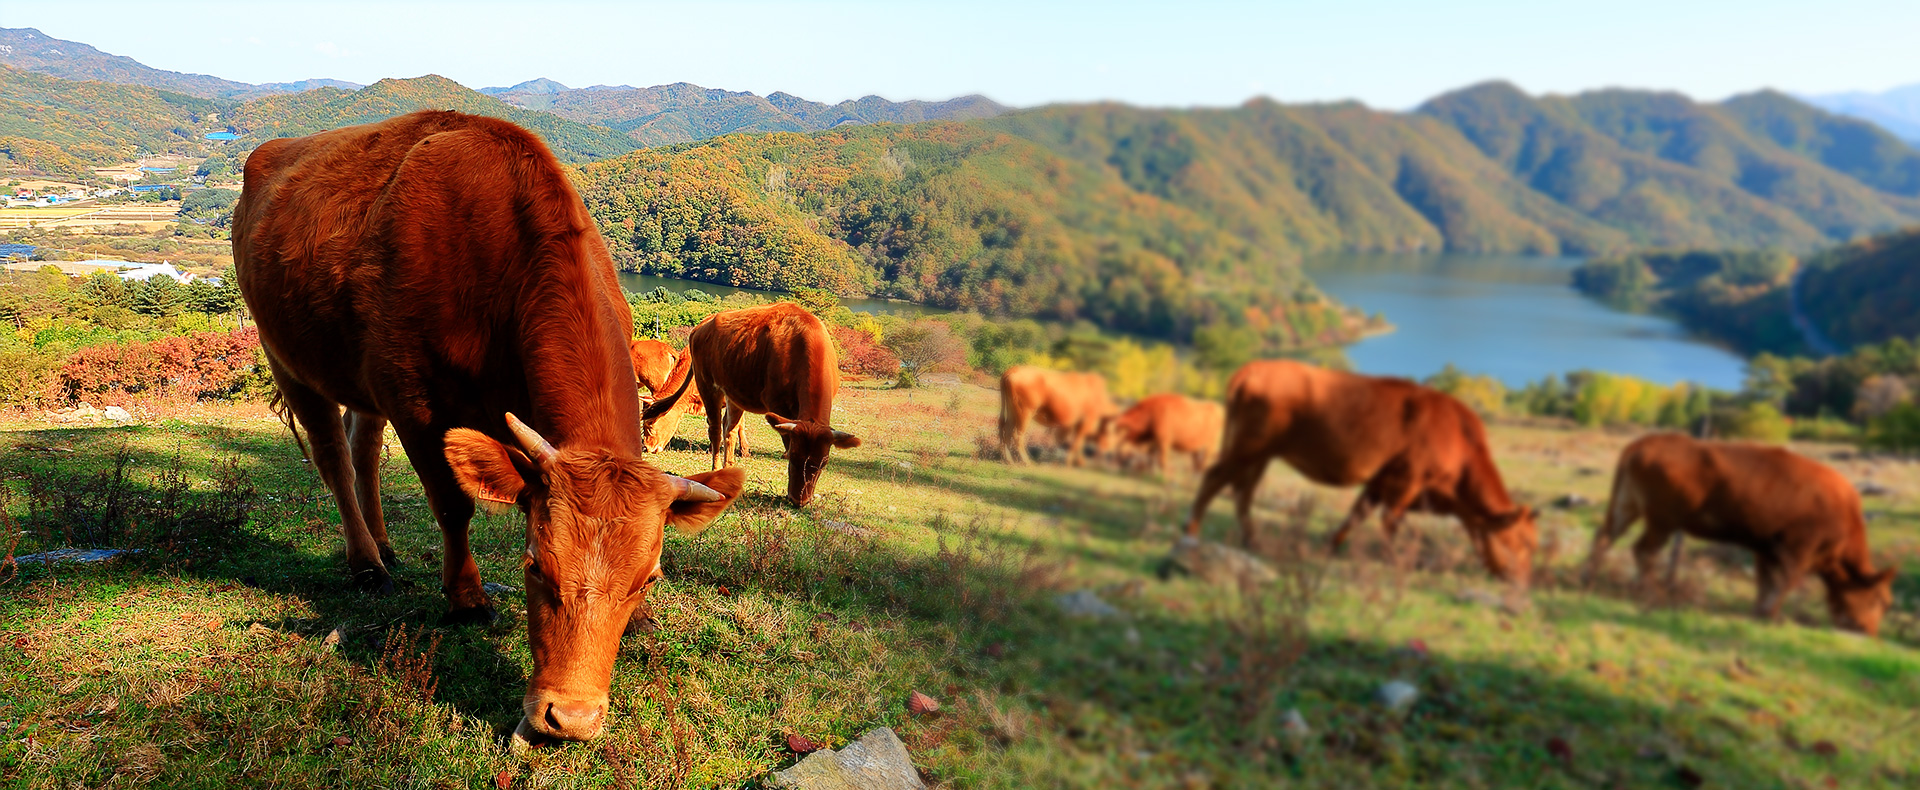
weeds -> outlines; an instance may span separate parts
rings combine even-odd
[[[430,702],[438,688],[438,681],[435,675],[435,661],[443,636],[440,632],[434,631],[429,638],[425,625],[411,630],[403,623],[389,628],[383,641],[377,664],[379,671],[394,681],[404,693],[422,702]]]

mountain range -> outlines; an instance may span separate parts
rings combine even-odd
[[[1808,103],[1835,113],[1861,118],[1872,122],[1912,143],[1920,145],[1920,83],[1893,88],[1880,93],[1856,92],[1801,96]]]
[[[244,99],[267,95],[302,91],[320,87],[359,88],[358,84],[333,79],[312,79],[295,82],[260,84],[242,83],[202,74],[190,74],[153,68],[128,57],[105,53],[87,44],[53,38],[34,28],[0,28],[0,64],[75,81],[90,81],[142,86],[209,99]]]
[[[977,94],[939,102],[911,101],[893,102],[874,95],[829,105],[778,92],[763,98],[752,93],[706,88],[684,82],[643,88],[621,85],[571,89],[553,80],[542,78],[503,88],[483,88],[480,92],[525,109],[546,111],[574,121],[607,126],[627,134],[643,146],[670,145],[736,132],[817,131],[845,124],[914,123],[931,120],[962,120],[992,117],[1009,109]]]

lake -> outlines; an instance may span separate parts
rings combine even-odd
[[[627,272],[618,272],[619,283],[625,290],[636,292],[651,291],[660,286],[675,292],[682,292],[691,287],[712,295],[723,296],[735,293],[746,293],[768,298],[783,299],[789,296],[782,292],[772,292]],[[891,300],[842,297],[841,304],[856,312],[887,313],[913,317],[948,313],[947,309]]]
[[[1358,371],[1424,379],[1450,362],[1467,372],[1492,375],[1511,388],[1554,374],[1587,368],[1626,374],[1666,384],[1687,380],[1723,390],[1739,390],[1744,378],[1744,360],[1734,353],[1691,336],[1674,321],[1663,317],[1621,312],[1581,295],[1571,287],[1571,273],[1580,259],[1532,256],[1344,254],[1317,256],[1307,261],[1306,271],[1330,296],[1371,313],[1382,313],[1397,329],[1347,347],[1347,355]]]

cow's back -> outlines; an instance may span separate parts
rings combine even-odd
[[[456,404],[472,413],[432,420],[472,424],[529,402],[529,389],[564,384],[575,394],[565,406],[585,413],[620,415],[638,406],[618,403],[634,386],[625,347],[632,322],[598,233],[558,164],[537,137],[503,120],[428,110],[377,123],[262,144],[247,161],[245,191],[236,209],[234,243],[237,277],[270,356],[287,376],[350,408],[399,418],[404,410],[425,421],[432,410]]]
[[[1363,481],[1407,447],[1409,427],[1417,418],[1418,386],[1403,380],[1362,376],[1286,360],[1262,360],[1243,366],[1229,383],[1224,452],[1230,455],[1278,455],[1311,480],[1330,485],[1353,485]]]
[[[718,313],[697,327],[688,341],[696,378],[712,381],[732,401],[753,413],[774,413],[791,418],[828,424],[839,382],[837,356],[822,322],[803,308],[787,301],[775,304]]]
[[[1678,434],[1659,434],[1639,439],[1622,452],[1620,467],[1649,518],[1686,524],[1688,531],[1703,538],[1755,547],[1773,544],[1784,534],[1830,533],[1834,541],[1846,540],[1861,522],[1859,497],[1850,482],[1829,467],[1779,447],[1733,442],[1703,442]]]

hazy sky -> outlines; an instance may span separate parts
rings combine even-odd
[[[1405,108],[1446,90],[1493,78],[1508,79],[1531,92],[1569,92],[1607,86],[1672,89],[1709,100],[1766,86],[1804,93],[1874,90],[1920,81],[1920,0],[1623,0],[1572,2],[1553,0],[1330,0],[1258,3],[1000,2],[373,2],[359,3],[0,1],[0,27],[29,27],[168,69],[263,83],[327,76],[359,82],[438,73],[475,88],[546,76],[570,85],[690,83],[765,94],[778,90],[825,102],[876,94],[893,99],[936,99],[977,92],[1013,105],[1110,99],[1153,105],[1225,105],[1263,94],[1287,101],[1357,98],[1377,107]]]

